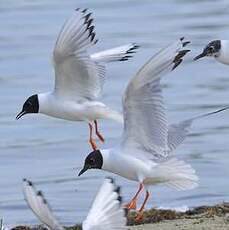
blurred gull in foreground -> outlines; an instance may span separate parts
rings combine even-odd
[[[121,114],[111,109],[101,102],[97,100],[102,92],[105,79],[105,70],[104,63],[115,61],[125,61],[132,57],[138,47],[136,44],[129,44],[100,52],[95,54],[89,55],[87,51],[97,42],[94,29],[93,20],[90,13],[85,10],[76,9],[73,15],[66,22],[62,28],[56,42],[53,54],[54,67],[55,71],[55,85],[54,90],[50,92],[32,95],[25,102],[21,112],[17,115],[16,119],[20,118],[26,114],[31,113],[41,113],[50,116],[67,120],[76,121],[88,121],[90,134],[89,142],[94,150],[97,148],[93,136],[93,128],[95,128],[95,132],[101,142],[105,141],[99,131],[97,121],[99,119],[111,119],[119,122],[123,122],[123,118]]]
[[[145,188],[146,194],[143,204],[138,211],[137,220],[142,218],[144,208],[149,196],[148,186],[156,184],[163,184],[178,190],[194,189],[198,184],[198,178],[193,168],[188,164],[171,156],[171,152],[176,149],[179,144],[183,142],[193,121],[200,118],[228,109],[229,106],[211,113],[198,116],[181,122],[177,124],[168,125],[162,94],[162,88],[160,82],[162,76],[176,68],[182,62],[182,58],[189,51],[182,48],[190,42],[185,42],[183,37],[160,51],[147,62],[132,79],[126,89],[123,99],[124,129],[121,141],[117,146],[109,149],[95,150],[88,155],[85,160],[83,169],[79,172],[79,176],[89,169],[100,169],[115,173],[130,180],[139,182],[139,188],[136,194],[127,206],[128,209],[136,209],[136,202],[141,191]]]
[[[99,190],[95,198],[91,208],[86,218],[83,222],[82,227],[83,230],[122,230],[127,229],[126,224],[127,220],[126,219],[125,211],[121,207],[120,188],[115,185],[113,179],[107,178],[102,185]],[[41,222],[46,225],[49,229],[54,230],[64,230],[64,228],[53,214],[51,209],[49,205],[42,192],[36,190],[32,182],[24,178],[23,185],[24,196],[28,205]]]
[[[7,229],[9,228],[4,226],[4,221],[2,217],[0,220],[0,230],[9,230]]]
[[[203,52],[195,57],[194,60],[197,60],[204,57],[214,57],[218,62],[229,65],[229,40],[213,40],[215,41],[211,41],[203,50]]]

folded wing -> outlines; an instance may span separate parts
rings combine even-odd
[[[157,53],[144,65],[130,82],[125,92],[123,99],[124,126],[123,141],[122,143],[124,148],[129,149],[127,152],[131,153],[130,148],[137,148],[143,150],[143,154],[147,154],[147,157],[154,158],[163,157],[167,154],[168,146],[168,124],[163,101],[161,84],[159,83],[162,76],[176,68],[182,61],[183,56],[190,50],[184,50],[183,47],[190,42],[184,42],[183,37],[181,39],[171,44]]]
[[[96,36],[94,29],[93,20],[90,13],[87,12],[87,10],[76,9],[74,13],[70,19],[66,21],[58,37],[54,50],[53,55],[55,71],[55,93],[63,97],[71,99],[83,98],[90,99],[94,99],[98,97],[101,93],[104,82],[105,72],[105,68],[101,65],[91,59],[87,51],[91,47],[97,42]]]
[[[64,229],[60,224],[53,214],[51,209],[48,204],[41,191],[36,191],[36,190],[32,182],[26,179],[24,179],[23,182],[23,191],[25,199],[28,205],[40,221],[51,229],[54,230],[64,230]]]
[[[83,223],[83,230],[121,230],[128,229],[126,225],[126,218],[125,213],[121,206],[121,198],[119,192],[119,187],[116,187],[113,180],[109,178],[107,178],[102,185],[94,201],[92,206],[86,219]]]

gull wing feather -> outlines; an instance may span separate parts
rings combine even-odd
[[[134,54],[139,47],[140,46],[135,43],[131,43],[129,44],[117,47],[103,51],[95,53],[90,56],[94,61],[101,62],[109,62],[122,61],[126,61],[133,57]]]
[[[185,139],[189,133],[192,123],[196,120],[212,115],[223,111],[229,109],[229,105],[225,107],[218,110],[200,115],[183,121],[177,124],[173,124],[169,126],[168,135],[168,144],[169,152],[171,152],[177,148]]]
[[[189,50],[181,49],[189,42],[184,42],[183,37],[160,51],[149,60],[138,72],[133,78],[128,85],[123,98],[124,128],[122,147],[126,149],[126,152],[132,154],[131,148],[142,150],[142,153],[140,157],[155,158],[165,157],[168,149],[167,143],[168,135],[168,124],[163,101],[161,84],[160,83],[160,79],[162,76],[176,68],[182,61],[182,59]]]
[[[105,70],[104,66],[99,64],[91,59],[87,51],[91,47],[97,42],[95,35],[93,21],[91,14],[87,12],[87,10],[76,9],[73,15],[66,22],[62,28],[55,45],[53,56],[55,71],[55,94],[67,98],[74,100],[78,98],[95,99],[100,95],[103,87],[105,76]]]
[[[107,178],[102,185],[98,192],[91,208],[87,217],[83,223],[83,230],[122,230],[127,229],[126,222],[126,218],[124,210],[122,209],[121,204],[120,189],[115,186],[113,179]]]
[[[23,191],[25,199],[28,205],[36,216],[37,216],[40,221],[51,229],[54,230],[64,230],[64,229],[60,224],[56,218],[53,214],[51,209],[49,205],[43,195],[41,191],[36,191],[36,190],[32,182],[26,179],[24,179],[23,182]]]

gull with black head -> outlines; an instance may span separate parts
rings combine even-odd
[[[27,114],[32,113],[39,113],[58,118],[73,121],[86,121],[89,125],[90,137],[89,141],[93,149],[97,149],[93,136],[93,129],[101,142],[104,142],[104,137],[100,134],[97,119],[111,119],[119,122],[123,122],[123,118],[120,113],[111,109],[103,103],[97,100],[102,92],[105,79],[105,70],[104,63],[119,61],[125,61],[132,57],[138,47],[135,43],[132,43],[104,51],[89,55],[87,50],[97,43],[96,35],[94,29],[92,14],[87,12],[87,10],[76,9],[73,15],[66,22],[62,28],[60,33],[57,39],[53,53],[53,57],[55,73],[55,86],[53,91],[49,92],[32,95],[25,102],[21,112],[17,115],[16,120]]]
[[[205,48],[203,50],[201,54],[197,55],[194,59],[195,60],[197,60],[204,57],[212,57],[219,62],[225,64],[229,65],[229,40],[214,40],[210,42],[209,42]]]
[[[229,106],[216,111],[185,120],[176,124],[168,125],[165,108],[162,95],[161,77],[173,70],[182,62],[183,57],[190,51],[182,48],[189,43],[182,38],[160,51],[149,60],[138,72],[131,80],[126,89],[123,99],[124,128],[121,140],[118,145],[108,149],[95,150],[88,155],[85,160],[83,169],[79,173],[79,177],[89,169],[100,169],[114,173],[128,179],[139,183],[139,188],[136,194],[127,206],[128,209],[135,209],[137,200],[141,191],[145,188],[146,192],[144,202],[138,211],[137,220],[142,218],[144,208],[150,194],[148,189],[150,185],[163,184],[178,190],[194,189],[198,184],[198,178],[193,168],[188,164],[170,155],[186,137],[193,121],[222,111],[228,109]]]

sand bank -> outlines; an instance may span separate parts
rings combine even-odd
[[[131,230],[175,230],[208,230],[229,230],[229,203],[224,203],[213,206],[202,206],[186,212],[178,212],[170,210],[162,210],[154,209],[148,210],[144,212],[144,216],[141,222],[136,222],[135,219],[136,213],[132,212],[128,214],[128,224]],[[18,226],[12,229],[15,230],[44,230],[45,228],[41,226]],[[82,228],[76,225],[76,226],[66,228],[72,230],[78,230]]]

